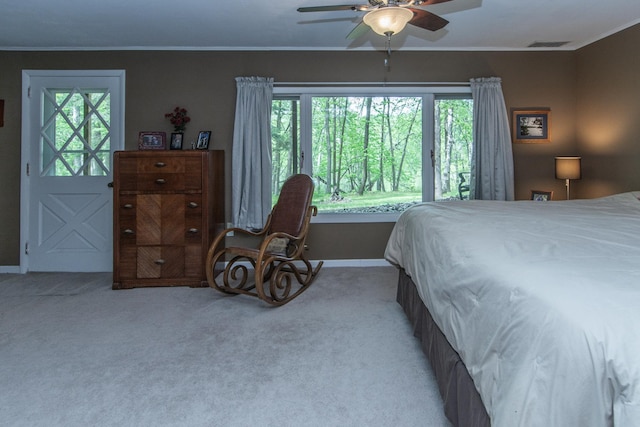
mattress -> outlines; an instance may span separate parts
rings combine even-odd
[[[420,297],[450,344],[465,364],[490,418],[493,426],[640,426],[640,327],[640,234],[640,193],[624,193],[598,199],[555,202],[460,201],[425,203],[409,209],[400,217],[391,234],[384,257],[406,271],[416,285]]]

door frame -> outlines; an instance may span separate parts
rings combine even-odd
[[[29,272],[29,257],[27,251],[27,247],[31,225],[29,208],[30,200],[30,185],[29,166],[32,162],[31,153],[32,136],[31,131],[32,126],[30,112],[32,99],[30,95],[31,79],[38,77],[115,77],[119,78],[120,102],[119,109],[122,126],[120,131],[114,135],[111,143],[112,151],[124,148],[125,129],[125,70],[37,70],[27,69],[22,71],[22,108],[21,141],[20,218],[20,264],[19,269],[22,274]],[[113,163],[111,158],[111,168]]]

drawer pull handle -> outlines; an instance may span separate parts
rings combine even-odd
[[[131,229],[124,229],[123,232],[123,234],[129,235],[133,235],[134,233],[135,232]]]
[[[190,228],[188,231],[193,234],[198,233],[199,230],[196,228]]]
[[[133,205],[128,203],[126,204],[124,204],[123,207],[125,209],[132,209],[133,207]]]
[[[166,183],[166,180],[163,178],[159,178],[154,181],[158,184],[162,184],[161,185]]]
[[[197,208],[199,206],[198,203],[191,201],[193,202],[189,202],[188,207],[193,208]]]
[[[165,167],[166,165],[166,163],[162,162],[159,162],[155,163],[155,166],[159,168]]]
[[[155,264],[159,265],[163,265],[167,262],[163,259],[158,259],[154,261],[155,263]]]

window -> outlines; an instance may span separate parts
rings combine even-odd
[[[40,132],[42,157],[41,172],[43,176],[106,176],[109,171],[111,147],[110,122],[110,92],[106,89],[91,90],[74,88],[75,89],[43,89],[43,125]]]
[[[435,180],[434,185],[434,200],[468,199],[473,135],[473,100],[469,97],[455,97],[454,96],[435,97],[434,108],[434,156],[433,163]]]
[[[395,220],[405,208],[423,201],[468,198],[468,179],[472,142],[472,100],[468,89],[455,88],[449,93],[434,93],[422,88],[337,88],[317,88],[311,89],[275,88],[272,115],[272,158],[273,170],[272,183],[275,202],[281,185],[288,176],[298,171],[311,175],[316,183],[313,203],[318,207],[321,221],[378,221]]]

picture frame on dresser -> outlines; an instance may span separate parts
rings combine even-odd
[[[549,191],[531,190],[531,200],[536,201],[551,201],[553,196],[553,191]]]
[[[200,131],[198,137],[196,147],[196,149],[203,150],[207,150],[209,145],[211,135],[211,131]]]
[[[139,133],[138,144],[138,150],[166,150],[166,132],[148,131],[143,131]]]
[[[184,134],[182,133],[172,133],[171,135],[170,148],[172,150],[181,150],[182,148]]]

